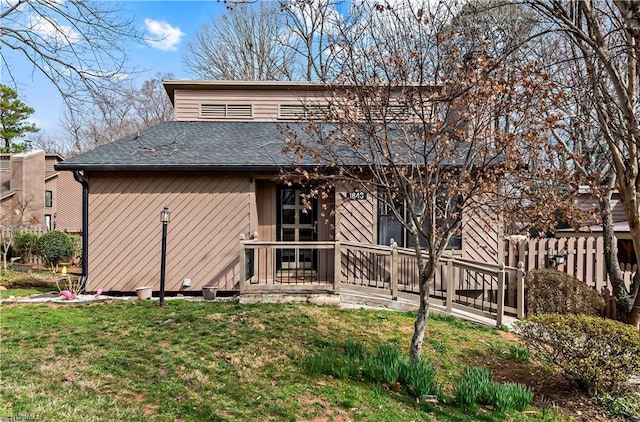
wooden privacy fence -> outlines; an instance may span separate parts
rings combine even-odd
[[[257,237],[247,241],[241,236],[239,258],[241,269],[240,294],[287,293],[339,293],[342,289],[367,295],[386,296],[392,301],[399,298],[416,300],[419,292],[419,277],[415,253],[412,249],[398,248],[394,241],[390,246],[335,241],[301,242],[286,242],[258,241]],[[502,325],[505,314],[521,318],[524,314],[524,273],[522,265],[520,267],[474,262],[450,254],[440,259],[429,292],[430,302],[441,306],[449,313],[454,310],[462,310],[495,319],[497,325]]]
[[[535,269],[546,268],[553,268],[568,274],[585,283],[599,292],[604,288],[611,289],[606,270],[604,256],[604,243],[602,237],[566,237],[564,238],[553,238],[512,240],[506,239],[504,247],[504,263],[512,266],[519,262],[524,262],[524,270],[528,272]],[[626,286],[629,288],[634,274],[638,266],[626,264],[622,268]],[[562,263],[556,263],[556,256],[564,258]]]

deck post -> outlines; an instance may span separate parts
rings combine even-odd
[[[497,303],[496,324],[497,328],[503,324],[504,314],[505,285],[506,274],[504,262],[499,264],[498,280]]]
[[[455,277],[453,261],[453,257],[450,251],[448,251],[446,258],[446,313],[451,315],[452,309],[453,299],[455,288]]]
[[[398,245],[392,237],[390,244],[391,248],[391,271],[390,280],[391,294],[392,300],[397,300],[398,296],[398,276],[399,278],[398,269]]]
[[[240,295],[245,294],[246,290],[246,276],[247,272],[246,263],[246,252],[244,242],[245,238],[245,234],[240,234],[239,262],[240,269],[239,270],[240,276],[240,280],[239,285]]]
[[[251,273],[254,280],[251,280],[251,282],[259,282],[260,278],[259,271],[259,250],[255,248],[251,250],[250,256],[251,256],[252,271]],[[252,234],[251,240],[258,242],[259,239],[257,231]]]
[[[523,261],[518,262],[517,279],[517,299],[516,297],[517,304],[517,316],[520,320],[525,317],[525,295],[524,280],[525,276],[524,265]]]
[[[341,274],[342,274],[341,267],[341,250],[340,241],[336,240],[334,244],[334,294],[340,294]]]

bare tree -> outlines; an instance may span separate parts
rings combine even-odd
[[[185,64],[199,76],[205,79],[236,80],[288,80],[292,78],[292,66],[293,52],[283,44],[286,33],[281,17],[280,9],[277,2],[260,2],[245,4],[237,4],[223,15],[204,25],[187,47],[188,54],[184,57]]]
[[[565,37],[575,46],[578,61],[584,72],[581,76],[592,94],[591,106],[610,159],[611,166],[615,174],[615,182],[621,197],[628,222],[636,257],[640,263],[640,155],[638,147],[640,141],[639,108],[640,34],[640,3],[628,0],[608,1],[590,1],[582,0],[571,2],[532,0],[526,2],[542,19],[547,26],[546,30],[556,31]],[[632,286],[628,300],[628,322],[634,325],[640,324],[640,296],[638,292],[640,278],[636,277]],[[623,295],[623,290],[617,293]],[[621,297],[617,295],[619,303]]]
[[[291,0],[287,1],[280,1],[280,6],[283,13],[284,22],[289,35],[285,45],[295,53],[296,61],[296,74],[297,78],[309,81],[316,80],[328,80],[339,66],[338,56],[343,47],[334,37],[339,25],[344,29],[349,22],[356,22],[365,8],[351,7],[344,18],[338,11],[338,6],[345,3],[341,1],[329,0]]]
[[[117,90],[106,91],[95,97],[92,105],[88,105],[82,110],[66,109],[62,123],[69,138],[66,143],[72,145],[68,154],[81,153],[113,141],[126,135],[156,124],[173,119],[173,109],[162,84],[162,79],[173,79],[173,74],[156,74],[156,76],[146,81],[138,88],[131,84],[121,84]]]
[[[18,200],[15,196],[2,204],[0,208],[0,246],[2,246],[2,251],[3,269],[7,270],[7,260],[10,247],[16,234],[30,224],[37,223],[36,221],[27,221],[29,217],[30,208],[28,200]]]
[[[156,124],[174,119],[173,107],[167,95],[161,81],[175,79],[172,73],[157,73],[154,77],[144,82],[140,88],[134,91],[133,100],[133,107],[135,111],[139,128],[152,126]]]
[[[464,216],[476,213],[521,215],[526,212],[542,217],[540,223],[552,224],[554,220],[545,218],[560,200],[555,184],[562,180],[566,169],[528,165],[533,156],[546,163],[558,163],[545,135],[556,119],[549,112],[555,101],[545,75],[538,73],[530,62],[516,68],[489,53],[485,45],[472,57],[463,57],[453,43],[444,42],[444,34],[454,35],[451,3],[409,2],[386,7],[366,4],[368,20],[340,35],[338,42],[348,47],[342,53],[343,67],[336,84],[329,85],[329,92],[322,105],[328,114],[321,120],[311,121],[304,133],[292,127],[287,128],[288,144],[285,151],[295,155],[297,165],[316,163],[313,172],[301,167],[287,178],[314,184],[340,184],[355,185],[383,202],[408,233],[418,266],[420,302],[411,345],[411,359],[417,359],[421,351],[429,314],[428,291],[439,260],[453,235],[461,230]],[[508,117],[510,125],[499,124]]]
[[[11,81],[15,84],[21,77],[15,73],[12,63],[13,58],[19,56],[28,61],[36,71],[40,73],[55,85],[69,106],[80,107],[89,95],[101,93],[106,86],[111,86],[113,82],[121,79],[126,71],[125,64],[127,59],[124,40],[143,40],[131,24],[131,20],[124,18],[118,4],[106,2],[89,2],[82,0],[52,1],[45,0],[18,0],[4,3],[0,14],[0,59],[3,63],[4,83]]]

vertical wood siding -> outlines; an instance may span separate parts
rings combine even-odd
[[[150,285],[155,290],[159,289],[162,226],[159,220],[160,211],[167,205],[171,213],[171,221],[168,225],[166,291],[177,291],[181,289],[183,278],[191,278],[191,286],[187,289],[199,291],[202,286],[218,283],[221,290],[233,290],[239,281],[238,240],[240,233],[249,233],[249,177],[240,175],[190,174],[168,173],[142,175],[128,174],[90,173],[89,178],[90,191],[89,208],[90,219],[89,236],[89,290],[133,291],[138,287]]]

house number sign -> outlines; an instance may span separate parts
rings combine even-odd
[[[353,200],[365,200],[367,197],[366,192],[356,191],[351,191],[353,192],[348,192],[347,195],[348,199]]]

